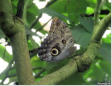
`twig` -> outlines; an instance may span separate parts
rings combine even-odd
[[[27,13],[28,5],[29,5],[31,0],[25,0],[24,5],[23,13],[23,17],[22,18],[25,24],[27,25]]]
[[[19,0],[17,7],[17,12],[16,16],[22,18],[23,14],[24,6],[25,1],[23,0]]]
[[[29,29],[33,28],[37,23],[41,17],[42,15],[42,11],[39,15],[33,22],[30,26]],[[49,2],[48,2],[46,6],[44,7],[47,8],[48,7],[57,1],[58,0],[53,0]]]
[[[99,20],[99,16],[101,7],[104,3],[106,0],[97,0],[97,4],[95,9],[94,18],[95,18],[94,23],[95,25],[98,24]]]
[[[2,79],[2,80],[0,84],[4,84],[3,83],[7,77],[10,70],[12,66],[12,64],[14,60],[11,60],[9,64],[5,70],[0,74],[0,77],[4,75],[6,76]]]
[[[42,37],[41,36],[37,34],[37,31],[38,31],[45,27],[47,25],[45,24],[49,24],[47,23],[52,19],[48,20],[43,26],[41,26],[37,29],[36,30],[36,32],[32,32],[28,29],[26,29],[27,37],[27,41],[31,35],[33,35],[38,36],[41,40]],[[32,53],[32,55],[30,53],[30,57],[33,56],[31,55],[35,56],[34,55],[37,55],[35,54],[33,55]]]
[[[9,75],[8,73],[7,77],[11,78],[9,77],[15,77],[17,75],[15,74],[11,74]]]
[[[33,22],[29,28],[30,29],[34,27],[37,23],[41,17],[42,15],[42,13],[39,14],[39,15]]]
[[[45,7],[46,8],[50,6],[58,0],[52,0],[49,2],[48,3]]]
[[[42,26],[35,30],[37,31],[35,33],[45,27],[49,22],[52,18],[50,19]]]

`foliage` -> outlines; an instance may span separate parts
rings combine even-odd
[[[27,29],[30,31],[27,27],[29,27],[36,18],[36,16],[39,16],[42,11],[42,13],[46,13],[49,15],[53,17],[56,16],[65,21],[68,23],[67,21],[69,21],[69,25],[73,35],[73,37],[77,44],[80,44],[81,48],[82,48],[86,49],[90,41],[90,38],[92,34],[93,28],[94,19],[93,16],[89,16],[90,15],[94,13],[94,11],[96,4],[96,0],[58,0],[54,3],[49,6],[49,7],[41,9],[38,9],[38,8],[31,0],[28,6],[27,11],[27,16],[26,18],[27,22],[25,23]],[[100,47],[99,53],[97,56],[97,57],[88,70],[82,73],[80,73],[74,74],[69,77],[58,84],[97,84],[103,82],[108,83],[106,82],[110,82],[110,77],[111,73],[110,71],[110,67],[111,61],[110,63],[111,55],[110,47],[111,41],[111,34],[108,34],[106,38],[102,38],[101,49]],[[31,58],[31,60],[33,71],[35,76],[38,75],[36,78],[36,81],[39,81],[41,78],[50,73],[57,70],[67,64],[68,60],[69,59],[66,59],[60,62],[56,63],[48,63],[40,60],[38,56],[35,56]],[[6,48],[1,45],[0,46],[0,58],[4,59],[5,61],[9,62],[12,60],[12,56],[4,49]],[[27,33],[25,34],[29,34],[28,42],[29,50],[31,50],[39,46],[31,37],[32,37],[32,35],[31,33]],[[14,81],[14,83],[17,79],[16,78],[16,72],[14,66],[9,72],[9,76],[10,82]],[[10,0],[12,1],[13,13],[15,16],[17,9],[17,0]],[[110,3],[106,2],[107,3],[103,6],[102,10],[106,10],[110,11]],[[38,21],[35,26],[34,29],[38,30],[38,28],[42,27],[40,23]],[[4,34],[0,29],[0,38],[5,38]],[[46,33],[43,29],[38,31],[42,32],[40,33],[46,34],[47,32]],[[99,15],[103,17],[102,18],[107,15],[107,14],[101,14]],[[39,75],[38,74],[40,73],[42,69],[46,69]],[[0,76],[1,81],[2,80],[4,76]],[[80,16],[82,15],[89,15],[87,16],[89,17],[84,16]],[[42,1],[46,1],[44,0],[39,0]],[[5,54],[4,56],[4,52],[5,50]],[[103,16],[101,15],[105,15]]]

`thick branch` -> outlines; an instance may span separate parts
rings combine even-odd
[[[94,27],[94,32],[92,36],[91,41],[98,41],[96,42],[100,41],[101,37],[102,39],[102,36],[106,29],[107,26],[108,28],[108,26],[111,22],[111,14],[112,13],[108,14],[105,18],[100,21],[98,25]]]
[[[40,85],[52,85],[56,84],[61,81],[64,80],[64,79],[72,74],[77,71],[77,66],[76,61],[71,59],[68,64],[67,64],[60,69],[46,76],[40,80],[37,84]],[[68,69],[69,69],[69,70],[68,71]]]
[[[23,24],[20,23],[22,22],[16,21],[15,25],[17,30],[18,28],[19,30],[19,32],[15,34],[15,35],[10,38],[11,40],[11,42],[13,50],[13,55],[14,57],[16,70],[18,78],[20,84],[34,84],[34,78],[32,74],[32,68],[31,70],[32,67],[31,66],[29,54],[28,49],[27,42],[25,36],[25,31],[24,30],[25,28]]]
[[[23,14],[24,4],[25,0],[19,0],[17,7],[17,12],[16,16],[22,18]]]
[[[25,32],[25,28],[23,23],[22,23],[21,19],[17,18],[13,18],[12,15],[12,9],[10,0],[0,0],[0,24],[2,29],[7,37],[9,37],[10,41],[11,39],[11,43],[13,50],[13,54],[15,62],[17,75],[19,83],[22,84],[34,84],[34,78],[32,72],[32,68],[30,63],[30,59],[28,49],[26,38]]]
[[[2,29],[6,35],[10,36],[10,35],[15,33],[15,31],[13,27],[14,24],[12,14],[12,8],[10,0],[0,0],[0,24],[2,28]],[[6,29],[9,28],[11,29]]]

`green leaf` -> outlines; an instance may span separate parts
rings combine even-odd
[[[38,45],[32,38],[31,36],[28,41],[28,46],[29,50],[30,50],[34,49],[38,47]]]
[[[100,64],[104,71],[105,72],[109,74],[110,76],[111,74],[111,64],[107,61],[103,60]]]
[[[36,19],[36,16],[38,16],[40,12],[39,11],[39,10],[35,4],[33,2],[32,4],[27,10],[27,23],[28,21],[29,25],[33,23],[32,22]],[[39,27],[40,25],[38,22],[37,25],[34,27]]]
[[[81,45],[82,47],[86,48],[89,43],[91,37],[91,33],[87,32],[87,30],[85,30],[85,28],[80,25],[73,27],[72,31],[71,29],[73,37],[76,42],[77,43]]]
[[[57,12],[57,13],[64,14],[62,15],[67,14],[64,16],[66,16],[70,19],[71,23],[73,22],[77,23],[79,19],[80,14],[81,14],[85,13],[87,4],[86,1],[87,0],[77,0],[79,1],[75,0],[58,0],[58,1],[51,5],[49,8]]]
[[[67,19],[67,17],[59,13],[54,10],[53,10],[50,8],[44,8],[40,10],[44,13],[50,14],[48,15],[55,17],[56,17],[56,16],[60,18],[61,19]]]
[[[76,25],[71,29],[74,40],[84,48],[86,48],[89,43],[93,30],[93,24],[94,26],[93,21],[94,20],[90,17],[86,18],[88,17],[80,17],[80,24]]]
[[[80,23],[88,32],[92,33],[93,32],[93,28],[94,24],[93,19],[90,17],[80,17]]]
[[[38,16],[32,13],[28,12],[27,14],[27,18],[28,26],[29,26],[34,22],[32,21],[36,20],[36,16]],[[41,26],[39,22],[37,22],[35,26],[33,28],[37,29]]]
[[[91,7],[87,7],[86,12],[86,14],[90,14],[94,13],[94,9]]]
[[[11,56],[6,50],[4,46],[0,45],[0,57],[5,60],[5,61],[10,62],[12,58],[12,54]]]
[[[5,38],[6,37],[2,30],[1,29],[0,27],[0,38]]]
[[[89,6],[93,8],[95,8],[97,1],[98,0],[86,0],[88,5]]]
[[[111,11],[111,2],[110,4],[109,0],[106,0],[106,2],[102,8],[102,9],[106,9],[110,11]]]
[[[99,48],[99,53],[102,57],[104,60],[111,62],[111,44],[103,43],[102,44],[100,50]]]
[[[16,71],[15,67],[11,69],[10,70],[8,74],[10,77],[16,77]]]
[[[27,10],[27,12],[34,14],[36,17],[39,13],[39,10],[35,4],[33,2],[32,4]]]
[[[72,20],[70,21],[75,22],[79,21],[80,14],[84,14],[86,10],[87,4],[86,0],[67,0],[66,4],[68,15],[68,17]]]
[[[110,79],[110,72],[111,66],[110,68],[110,63],[106,62],[108,61],[99,60],[95,60],[87,71],[85,71],[83,78],[86,82],[88,84],[97,84],[102,82],[106,83],[105,82],[107,83]],[[108,78],[107,76],[108,74]],[[88,80],[89,79],[91,80]]]
[[[39,57],[36,56],[31,59],[32,67],[40,67],[45,68],[46,64],[46,62],[45,61],[41,61],[39,58]]]
[[[75,73],[73,74],[64,80],[58,83],[58,85],[83,85],[87,83],[83,80],[83,73]]]
[[[13,14],[16,15],[17,9],[18,0],[11,0],[13,10]]]
[[[27,15],[26,13],[27,17],[27,22],[29,27],[38,16],[40,13],[40,11],[37,7],[33,2],[34,1],[30,1],[29,5],[27,9]],[[33,28],[39,29],[37,28],[41,26],[39,22],[37,22],[37,23]]]
[[[49,8],[50,8],[55,11],[59,13],[64,13],[66,10],[65,6],[66,8],[66,0],[57,0],[56,2],[49,6]]]

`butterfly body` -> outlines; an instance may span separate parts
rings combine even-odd
[[[74,43],[74,39],[73,41],[72,35],[69,28],[67,26],[64,22],[57,18],[54,18],[52,22],[50,30],[48,35],[41,44],[41,45],[38,49],[38,54],[41,60],[50,61],[58,61],[63,59],[71,55],[75,50]]]

